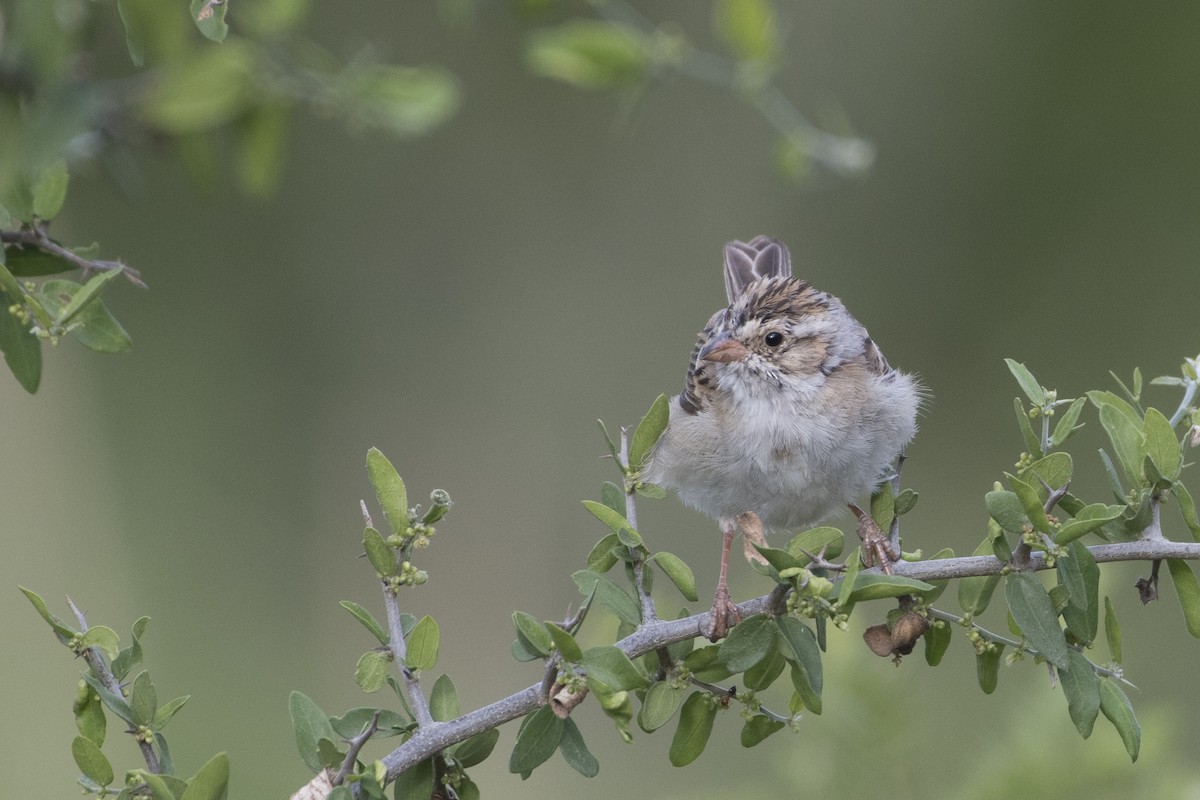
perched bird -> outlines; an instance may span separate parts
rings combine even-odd
[[[647,479],[675,491],[683,502],[717,520],[725,538],[709,636],[715,642],[739,619],[730,597],[726,577],[731,541],[740,528],[748,541],[764,542],[763,531],[813,525],[848,505],[862,517],[853,500],[878,485],[890,472],[892,463],[915,434],[920,389],[913,377],[892,368],[866,331],[838,299],[792,276],[788,249],[777,240],[761,236],[748,243],[730,242],[724,250],[725,284],[730,305],[716,312],[705,326],[692,353],[683,392],[671,399],[669,423],[650,456]]]

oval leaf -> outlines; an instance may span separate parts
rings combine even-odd
[[[669,404],[665,395],[660,394],[637,426],[630,442],[629,451],[629,467],[636,471],[641,471],[645,463],[647,456],[666,428],[669,418]]]
[[[384,653],[377,651],[368,651],[362,655],[357,663],[355,671],[355,680],[357,684],[364,692],[371,693],[379,690],[385,685],[388,674],[390,661]]]
[[[1086,739],[1090,736],[1100,709],[1100,698],[1099,681],[1088,660],[1078,651],[1071,649],[1069,653],[1070,669],[1057,669],[1058,677],[1068,704],[1069,714],[1081,736]]]
[[[589,676],[617,691],[633,690],[646,687],[650,682],[648,677],[635,665],[623,651],[613,645],[599,645],[584,652],[582,662]]]
[[[638,724],[647,733],[652,732],[668,722],[673,717],[682,704],[685,688],[673,686],[664,681],[655,683],[647,692],[638,715]]]
[[[430,800],[434,790],[435,770],[432,758],[421,761],[397,777],[394,786],[394,796],[396,800]]]
[[[1140,748],[1141,729],[1128,698],[1112,678],[1100,677],[1100,710],[1117,730],[1132,761],[1136,761]]]
[[[387,544],[380,533],[374,527],[367,527],[364,531],[363,546],[369,561],[381,577],[390,577],[395,575],[399,570],[394,551]]]
[[[407,666],[413,670],[425,670],[432,669],[436,662],[438,654],[440,638],[440,630],[435,620],[427,615],[420,619],[408,637],[406,659]]]
[[[921,593],[933,590],[934,586],[926,582],[897,575],[891,575],[875,572],[863,572],[858,575],[849,599],[853,602],[859,602]]]
[[[227,796],[227,790],[229,777],[229,762],[227,754],[222,752],[212,757],[188,782],[180,800],[224,800]]]
[[[1181,559],[1168,559],[1167,563],[1177,595],[1183,611],[1188,632],[1194,637],[1200,638],[1200,584],[1188,563]]]
[[[654,555],[650,560],[657,564],[687,600],[695,603],[698,599],[695,579],[691,569],[678,557],[668,552],[663,551]]]
[[[559,749],[567,763],[584,777],[593,777],[598,774],[599,766],[598,761],[588,749],[576,723],[572,718],[568,717],[563,721],[562,734],[559,744]]]
[[[512,614],[513,621],[519,635],[525,638],[523,643],[541,656],[549,656],[554,643],[552,637],[545,627],[535,617],[523,612],[517,611]]]
[[[382,627],[364,607],[351,601],[340,601],[340,605],[348,611],[353,616],[382,644],[387,645],[389,642],[389,637]]]
[[[391,463],[378,449],[373,447],[368,451],[367,460],[368,475],[380,504],[394,533],[403,535],[409,525],[406,488],[404,483]]]
[[[762,615],[755,615],[744,620],[734,627],[727,638],[719,644],[719,659],[731,673],[743,672],[761,661],[775,645],[775,628],[770,619]]]
[[[327,715],[307,696],[294,690],[289,697],[289,710],[292,720],[298,749],[304,763],[314,772],[318,772],[323,768],[318,755],[318,741],[323,738],[331,740],[336,739],[336,735]]]
[[[509,770],[513,773],[524,774],[530,772],[550,758],[558,747],[563,734],[564,722],[556,716],[549,705],[545,705],[529,715],[520,730],[509,761]],[[428,800],[427,794],[422,800]]]
[[[91,740],[82,736],[78,736],[72,742],[71,749],[73,758],[83,775],[101,786],[107,786],[113,782],[114,778],[113,768],[98,746]]]
[[[1068,648],[1050,597],[1041,582],[1032,574],[1025,572],[1011,572],[1006,579],[1006,598],[1013,618],[1027,641],[1054,666],[1069,669]]]
[[[705,692],[695,691],[687,699],[682,706],[679,723],[670,746],[669,755],[670,763],[678,768],[691,763],[702,753],[710,737],[714,724],[716,709]]]

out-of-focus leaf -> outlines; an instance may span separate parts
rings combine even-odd
[[[768,0],[718,0],[714,4],[714,30],[734,55],[740,60],[768,61],[776,55],[778,49],[777,28],[773,9]]]
[[[378,128],[399,136],[412,136],[424,134],[444,123],[456,112],[460,103],[460,92],[457,78],[449,71],[440,67],[408,67],[374,64],[349,68],[335,83],[330,99],[344,111],[353,126]]]
[[[1070,669],[1057,669],[1058,678],[1068,703],[1069,714],[1081,736],[1086,739],[1091,735],[1095,721],[1100,710],[1100,696],[1099,681],[1089,662],[1079,651],[1072,649],[1068,652]]]
[[[31,247],[18,247],[11,245],[4,247],[5,257],[4,261],[8,270],[13,276],[24,277],[37,277],[68,272],[75,270],[76,266],[61,256],[50,253]]]
[[[650,43],[646,35],[630,27],[602,21],[582,19],[534,32],[529,38],[525,51],[525,62],[528,69],[537,75],[562,81],[583,89],[607,89],[624,87],[639,83],[645,78],[649,62]]]
[[[682,767],[694,761],[703,751],[712,732],[716,711],[706,692],[696,691],[691,694],[683,704],[680,714],[680,719],[669,750],[669,759],[671,764],[677,767]]]
[[[1011,572],[1006,579],[1006,597],[1010,611],[1026,640],[1053,665],[1065,669],[1069,668],[1067,645],[1056,614],[1046,589],[1034,575],[1026,572]]]
[[[1183,611],[1188,632],[1194,637],[1200,638],[1200,584],[1187,561],[1180,559],[1167,559],[1167,563],[1173,583]]]
[[[191,0],[190,8],[192,19],[203,36],[217,43],[224,42],[228,32],[228,26],[224,19],[228,5],[227,0]]]
[[[179,134],[206,131],[226,124],[243,112],[255,98],[254,75],[256,68],[254,56],[248,45],[232,40],[219,48],[196,48],[185,58],[179,58],[163,68],[161,76],[142,97],[141,112],[147,121],[171,133]]]
[[[18,302],[8,292],[0,290],[0,351],[3,351],[5,362],[22,387],[31,394],[36,392],[40,384],[42,367],[41,342],[30,330],[28,325],[22,323],[7,310]],[[0,271],[5,268],[0,264]]]
[[[121,276],[120,270],[109,270],[93,275],[83,286],[67,281],[47,281],[44,287],[53,284],[56,288],[52,290],[43,289],[44,304],[54,317],[56,324],[66,326],[96,299],[106,285]],[[60,301],[65,300],[61,305],[53,304],[50,297]],[[63,296],[69,293],[69,297]]]
[[[629,467],[639,472],[644,466],[647,456],[667,426],[669,415],[669,408],[668,401],[665,395],[660,394],[637,426],[629,445]]]
[[[53,219],[59,212],[65,200],[69,179],[66,161],[61,158],[52,162],[42,170],[32,184],[32,209],[34,214],[44,220]]]
[[[175,13],[176,9],[165,9],[160,0],[118,0],[117,6],[126,34],[126,43],[131,59],[135,66],[142,67],[146,62],[155,63],[180,52],[187,47],[186,22],[181,14]]]
[[[1120,628],[1110,598],[1105,596],[1105,630],[1107,643],[1112,661],[1119,664],[1122,660]]]
[[[1117,730],[1132,761],[1136,761],[1140,749],[1141,729],[1128,698],[1114,680],[1106,676],[1100,678],[1100,710]]]
[[[239,121],[238,128],[239,142],[238,175],[242,188],[249,194],[260,197],[269,196],[275,189],[283,169],[291,107],[280,103],[265,103],[252,107]]]
[[[550,758],[558,747],[563,734],[564,722],[556,716],[549,705],[545,705],[527,717],[518,734],[509,762],[509,772],[522,774],[530,772]]]

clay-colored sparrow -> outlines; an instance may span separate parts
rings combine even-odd
[[[709,636],[716,642],[739,617],[725,580],[732,537],[741,529],[748,541],[763,541],[762,532],[811,525],[850,505],[889,474],[891,463],[915,434],[920,391],[915,379],[892,368],[865,329],[836,298],[791,275],[789,252],[779,241],[760,236],[749,243],[733,242],[725,246],[725,282],[730,305],[711,316],[692,353],[683,392],[671,399],[669,424],[652,453],[647,476],[653,482],[674,490],[686,504],[716,519],[724,536],[721,566]]]

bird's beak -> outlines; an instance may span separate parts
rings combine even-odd
[[[746,347],[736,340],[726,335],[720,335],[704,346],[698,355],[698,360],[722,363],[728,363],[744,359],[749,353]]]

